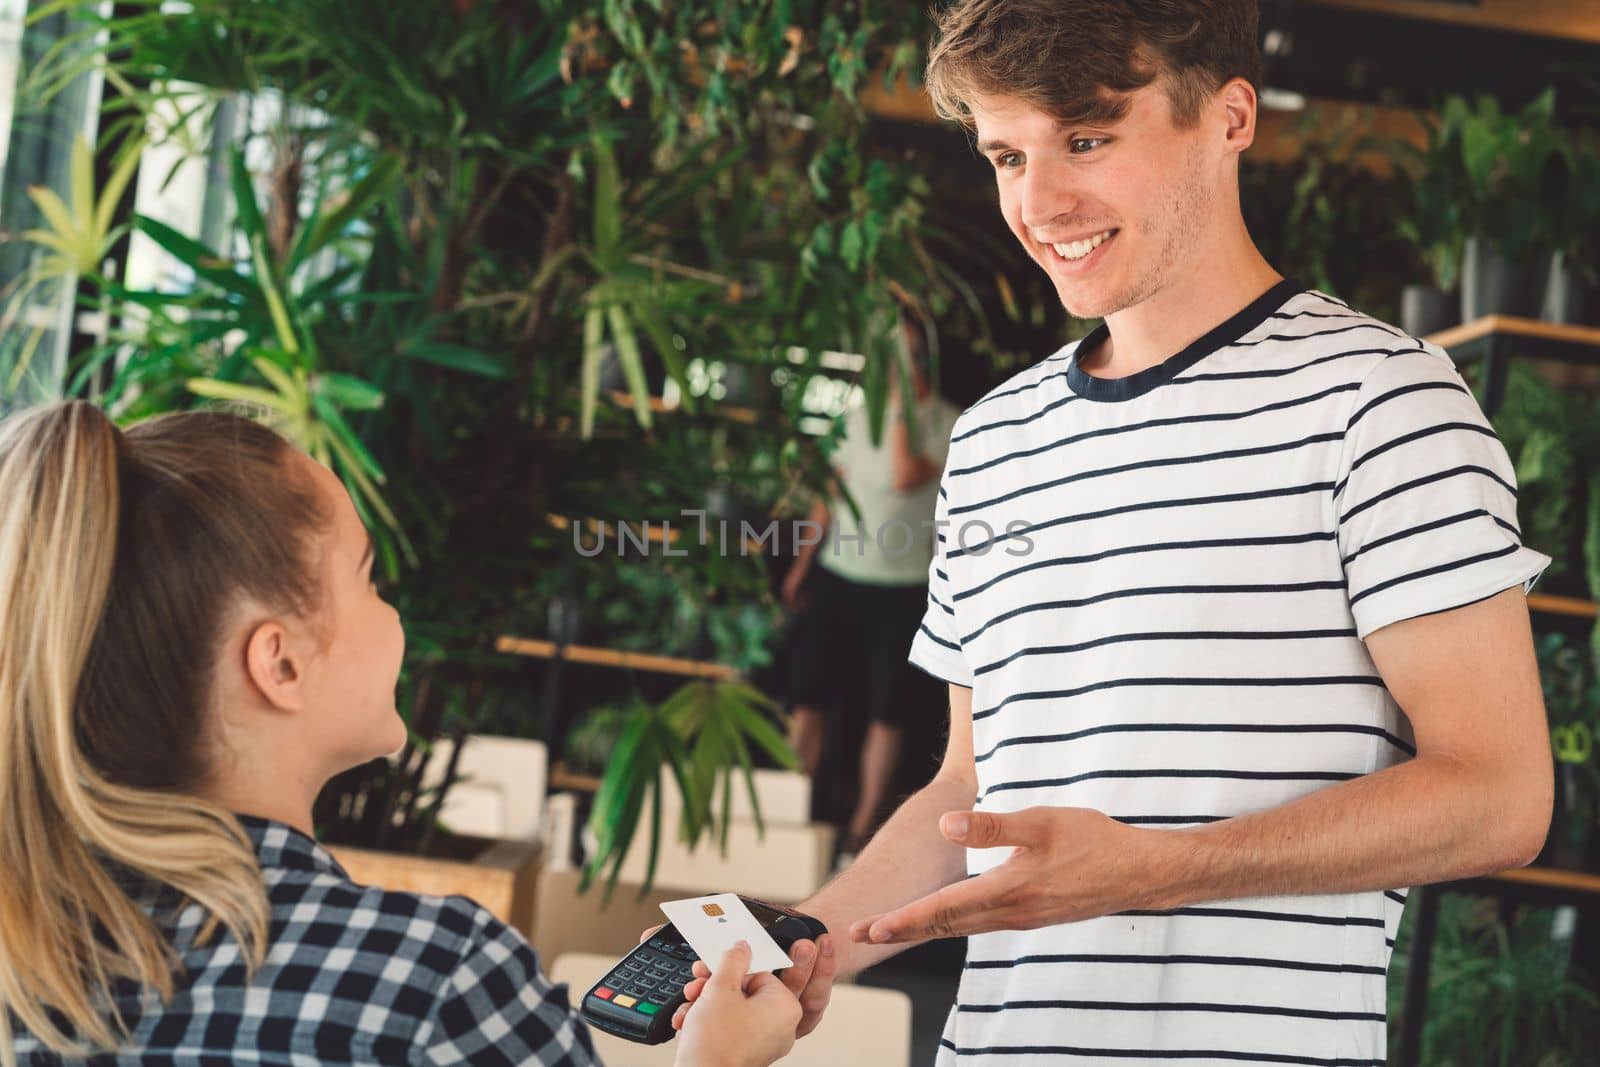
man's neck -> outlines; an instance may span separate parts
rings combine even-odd
[[[1234,266],[1222,264],[1167,285],[1143,301],[1106,317],[1108,336],[1092,353],[1084,353],[1078,364],[1086,372],[1101,378],[1123,378],[1158,365],[1261,296],[1283,277],[1253,249]]]

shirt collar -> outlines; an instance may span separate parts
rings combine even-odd
[[[312,838],[287,823],[252,815],[235,813],[241,825],[253,843],[261,868],[275,867],[332,874],[348,881],[348,873],[327,850]]]

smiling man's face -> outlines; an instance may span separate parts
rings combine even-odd
[[[1142,302],[1188,271],[1205,270],[1205,232],[1230,184],[1231,154],[1207,144],[1221,139],[1209,106],[1192,130],[1174,128],[1163,78],[1129,95],[1130,105],[1124,119],[1109,125],[1064,125],[1037,107],[1011,97],[986,97],[971,103],[979,150],[994,165],[1001,211],[1010,230],[1050,277],[1067,312],[1078,318],[1100,318]]]

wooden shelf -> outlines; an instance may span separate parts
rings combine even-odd
[[[535,658],[555,659],[657,673],[673,674],[719,680],[733,679],[737,673],[733,668],[720,663],[570,644],[560,648],[552,641],[505,635],[497,638],[496,651]]]
[[[1446,349],[1457,350],[1494,335],[1574,346],[1594,350],[1585,354],[1589,359],[1600,363],[1600,327],[1558,323],[1501,315],[1490,315],[1428,335],[1425,339]],[[1469,354],[1476,354],[1474,350],[1468,349]]]
[[[1328,6],[1428,20],[1459,26],[1516,32],[1600,44],[1600,9],[1587,0],[1479,0],[1471,5],[1442,3],[1437,0],[1315,0],[1319,6]]]
[[[1600,873],[1548,867],[1531,866],[1504,871],[1488,877],[1492,880],[1507,883],[1554,888],[1579,892],[1600,894]]]
[[[1559,614],[1582,617],[1596,617],[1600,610],[1594,602],[1578,598],[1537,594],[1530,594],[1526,599],[1531,610],[1551,614]]]
[[[1477,359],[1483,361],[1481,406],[1486,415],[1493,419],[1505,394],[1509,360],[1514,357],[1563,365],[1576,375],[1593,376],[1600,367],[1600,328],[1505,316],[1491,315],[1429,335],[1424,339],[1448,350],[1456,363]]]
[[[554,789],[561,789],[585,792],[598,792],[602,779],[598,777],[574,773],[568,770],[564,764],[558,761],[551,766],[548,778],[549,788]]]
[[[761,414],[757,409],[733,405],[717,405],[707,402],[700,412],[748,424],[753,424],[759,421]],[[647,405],[653,413],[687,413],[687,409],[679,405],[670,405],[662,398],[653,396],[647,399]],[[618,407],[633,409],[634,399],[631,393],[620,390],[610,390],[607,394],[610,400]]]

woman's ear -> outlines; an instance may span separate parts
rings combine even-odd
[[[299,711],[305,706],[304,679],[304,664],[287,629],[280,622],[269,620],[256,626],[247,639],[245,647],[245,667],[249,679],[264,700],[273,707],[287,711]]]

